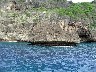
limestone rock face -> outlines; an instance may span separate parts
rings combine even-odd
[[[34,20],[34,19],[30,21],[23,23],[18,23],[13,20],[0,20],[0,40],[3,41],[1,40],[10,41],[20,41],[33,42],[44,41],[42,42],[59,41],[67,42],[80,43],[82,41],[96,40],[96,34],[95,36],[96,32],[95,34],[96,31],[93,31],[92,34],[90,30],[88,30],[87,26],[83,26],[83,23],[81,22],[74,22],[70,23],[70,19],[68,17],[62,18],[58,18],[57,16],[53,15],[52,17],[48,18],[46,18],[46,15],[43,15],[43,17],[40,17],[39,20]]]
[[[29,42],[30,40],[30,42],[39,41],[58,41],[73,42],[78,43],[80,42],[80,38],[75,28],[67,25],[66,24],[60,24],[60,22],[61,21],[51,21],[50,23],[50,20],[45,20],[47,21],[43,21],[43,23],[37,24],[34,26],[34,23],[22,24],[16,24],[12,23],[9,21],[1,21],[0,26],[0,39],[2,39],[8,41],[14,41],[14,40],[18,41],[16,40],[21,41],[25,41]],[[60,26],[61,25],[62,25],[62,27]],[[66,31],[65,29],[66,27]]]
[[[96,41],[96,30],[92,30],[90,31],[92,36],[91,39],[94,41]]]
[[[61,22],[57,23],[59,22],[53,21],[50,23],[46,21],[40,25],[38,24],[37,26],[33,28],[32,33],[29,33],[32,35],[28,38],[31,38],[28,40],[35,41],[59,41],[72,42],[76,42],[76,43],[80,42],[80,39],[78,35],[75,30],[76,29],[72,29],[74,30],[69,32],[69,30],[66,31],[62,28],[64,27],[59,26],[61,25],[59,23]],[[33,35],[35,36],[32,36]]]
[[[89,15],[90,17],[88,18],[84,18],[80,16],[81,17],[80,19],[78,14],[78,18],[74,18],[69,15],[69,16],[64,14],[63,16],[55,12],[54,8],[64,8],[68,7],[73,3],[71,2],[63,2],[64,0],[61,1],[57,0],[57,2],[52,0],[26,0],[22,3],[19,3],[20,0],[15,0],[16,2],[17,3],[13,2],[15,1],[9,2],[9,0],[8,1],[8,5],[4,4],[4,7],[3,7],[0,5],[0,38],[1,41],[18,41],[35,42],[41,41],[44,42],[61,42],[59,41],[65,42],[69,42],[78,43],[86,41],[96,41],[96,30],[89,30],[88,26],[91,24],[96,24],[96,19],[95,15],[91,17],[91,15]],[[42,10],[44,8],[41,8],[39,11],[39,7],[46,7]],[[49,10],[52,9],[53,9],[53,11]],[[62,12],[63,11],[59,12],[62,13]],[[48,12],[47,10],[48,8]],[[56,10],[57,12],[57,9]]]

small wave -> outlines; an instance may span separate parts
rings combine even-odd
[[[18,42],[16,41],[7,41],[10,42]]]
[[[55,47],[74,47],[72,46],[52,46]]]

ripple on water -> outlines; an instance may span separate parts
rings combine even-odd
[[[96,43],[83,43],[77,45],[79,46],[73,47],[53,47],[31,46],[27,45],[27,43],[13,43],[1,42],[0,45],[0,72],[96,72]]]

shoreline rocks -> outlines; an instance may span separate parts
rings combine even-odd
[[[58,46],[59,45],[70,45],[72,42],[72,44],[76,44],[82,42],[92,41],[96,41],[96,31],[93,31],[89,30],[88,26],[89,22],[88,20],[84,20],[85,21],[80,20],[79,22],[79,20],[75,20],[73,19],[69,16],[65,15],[66,16],[61,16],[56,13],[57,12],[54,12],[50,13],[52,12],[47,13],[47,10],[42,12],[38,11],[29,11],[25,10],[27,11],[19,10],[21,11],[15,10],[14,10],[15,7],[19,6],[17,4],[13,5],[15,4],[12,5],[13,8],[14,9],[9,10],[3,10],[1,7],[1,13],[2,15],[0,17],[0,41],[13,41],[22,42],[20,41],[25,42],[30,42],[34,44],[39,44],[37,43],[45,44],[43,43],[48,44],[46,43],[53,45],[55,45],[56,42]],[[88,21],[88,24],[87,22]],[[53,41],[53,44],[52,43]]]
[[[88,29],[88,30],[86,29],[82,26],[78,27],[74,25],[75,26],[70,26],[67,24],[64,23],[66,22],[60,22],[59,20],[55,21],[54,20],[50,22],[50,20],[47,20],[42,22],[41,20],[41,23],[37,23],[34,27],[33,24],[35,23],[22,24],[24,25],[20,24],[13,24],[15,23],[11,24],[9,21],[9,23],[5,21],[5,22],[2,23],[2,21],[0,21],[0,41],[14,41],[21,42],[19,41],[24,42],[30,42],[34,45],[35,44],[41,44],[41,45],[45,43],[45,45],[49,44],[47,45],[72,45],[82,42],[92,41],[96,41],[96,31],[93,31],[93,32]],[[64,21],[66,21],[65,19]],[[53,44],[52,43],[53,41]]]

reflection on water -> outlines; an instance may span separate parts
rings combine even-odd
[[[13,43],[1,42],[0,45],[0,72],[96,72],[96,43],[87,43],[89,44],[85,43],[79,44],[78,45],[77,47],[46,47],[34,46],[30,46],[25,43]]]

